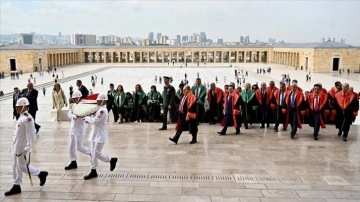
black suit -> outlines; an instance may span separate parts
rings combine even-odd
[[[16,108],[16,103],[17,101],[20,97],[20,92],[18,93],[14,93],[13,96],[13,117],[17,117],[16,118],[17,121],[20,115],[17,113]]]
[[[89,95],[89,92],[87,88],[83,85],[81,85],[78,89],[82,94],[82,95],[81,99],[83,99]]]
[[[36,130],[38,131],[40,127],[35,121],[36,117],[36,113],[38,110],[38,106],[37,102],[38,92],[36,89],[32,89],[30,92],[27,88],[25,90],[24,88],[21,94],[22,97],[26,97],[28,99],[29,103],[29,107],[28,111],[31,116],[33,117],[35,125]]]

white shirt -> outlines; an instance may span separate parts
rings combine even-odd
[[[86,125],[84,119],[76,116],[74,113],[75,108],[78,106],[76,103],[74,103],[68,113],[68,117],[69,117],[71,121],[70,126],[70,132],[69,130],[70,135],[85,135],[86,133]]]
[[[32,146],[35,136],[35,131],[36,133],[33,117],[26,111],[19,115],[20,116],[17,122],[16,122],[13,139],[12,148],[12,152],[14,155],[18,155],[27,153],[32,151]]]
[[[106,106],[107,105],[102,105],[96,113],[95,115],[90,117],[90,116],[85,117],[85,121],[92,125],[92,131],[91,129],[89,140],[93,142],[100,143],[105,143],[107,139],[107,130],[108,112]]]

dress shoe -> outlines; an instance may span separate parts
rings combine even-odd
[[[171,138],[169,138],[169,140],[175,143],[176,145],[177,143],[177,141],[175,139]]]
[[[342,134],[342,131],[340,130],[339,129],[338,136],[339,138]]]
[[[91,169],[91,171],[88,175],[84,176],[84,180],[86,180],[98,177],[98,175],[96,171],[96,169]]]
[[[347,142],[347,138],[345,136],[343,139],[344,142]]]
[[[65,170],[76,169],[77,167],[77,162],[75,161],[71,161],[71,162],[67,167],[66,165]]]
[[[118,160],[117,158],[111,158],[110,163],[110,171],[113,171],[115,169],[116,165],[116,164]]]
[[[318,137],[314,137],[314,140],[318,140]]]
[[[235,134],[237,135],[240,134],[240,129],[237,129]]]
[[[245,129],[248,129],[248,125],[245,125]]]
[[[40,180],[40,186],[42,186],[46,183],[46,179],[48,175],[48,172],[46,171],[41,171],[38,176]]]
[[[270,124],[267,124],[267,128],[271,127],[270,126]]]
[[[266,127],[263,125],[262,124],[260,128],[261,128],[261,129]]]
[[[197,140],[193,140],[189,143],[192,144],[198,143],[197,142]]]
[[[39,130],[41,127],[40,125],[37,129],[36,127],[36,134],[38,134]]]
[[[290,133],[292,139],[294,139],[294,134],[292,133]]]
[[[159,128],[159,130],[167,130],[167,128]]]
[[[220,135],[227,135],[225,133],[221,132],[216,132]]]
[[[14,194],[19,194],[21,193],[21,189],[20,185],[13,185],[13,187],[8,191],[4,193],[5,196],[16,195]]]

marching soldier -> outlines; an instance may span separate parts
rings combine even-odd
[[[72,94],[72,98],[73,102],[70,107],[70,109],[68,113],[68,117],[71,119],[70,130],[70,160],[71,160],[70,164],[65,167],[65,170],[75,169],[77,168],[77,164],[76,160],[77,160],[76,150],[77,150],[87,155],[91,155],[91,150],[83,145],[83,141],[84,137],[86,134],[86,127],[84,119],[76,116],[74,113],[74,111],[77,106],[77,105],[81,99],[82,95],[80,91],[77,90]]]
[[[92,129],[90,135],[90,140],[92,145],[91,150],[91,171],[88,175],[84,176],[85,180],[98,177],[96,169],[98,165],[98,159],[104,162],[110,163],[110,171],[114,170],[116,166],[117,158],[112,158],[101,152],[104,146],[107,139],[107,130],[108,112],[106,106],[107,98],[107,94],[99,94],[97,98],[97,103],[100,107],[94,116],[86,116],[84,119],[86,122],[92,125]]]
[[[9,191],[5,192],[5,196],[8,196],[21,193],[22,175],[27,172],[30,175],[38,176],[40,180],[40,186],[43,186],[45,184],[48,173],[39,169],[35,167],[30,164],[30,154],[35,136],[35,132],[36,132],[33,118],[28,112],[29,102],[27,98],[18,98],[16,105],[16,110],[18,114],[20,114],[19,118],[16,124],[15,129],[11,151],[12,151],[13,161],[13,173],[14,185]]]

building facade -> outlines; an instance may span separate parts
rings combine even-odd
[[[254,46],[151,46],[90,46],[86,47],[72,46],[56,46],[34,45],[17,44],[0,48],[0,71],[7,73],[20,69],[26,72],[41,71],[48,67],[57,67],[85,63],[163,63],[172,62],[179,63],[192,62],[211,63],[208,65],[219,63],[254,63],[279,64],[289,68],[300,67],[302,66],[313,72],[330,72],[342,69],[354,71],[359,71],[360,59],[360,48],[347,45],[335,42],[329,41],[328,42],[308,44],[276,44],[272,46],[266,46],[262,45]]]

